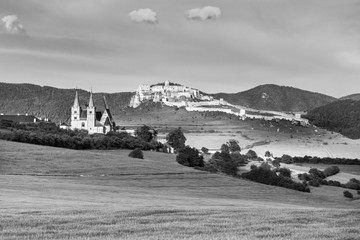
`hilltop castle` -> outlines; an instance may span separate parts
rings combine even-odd
[[[89,134],[100,133],[104,134],[114,130],[115,126],[115,122],[114,121],[111,113],[107,104],[105,96],[104,97],[105,110],[102,112],[97,112],[95,107],[93,103],[93,97],[91,92],[88,106],[86,106],[86,110],[81,107],[79,103],[78,93],[76,90],[76,94],[75,98],[74,103],[71,109],[71,129],[74,130],[74,129],[87,130]]]
[[[169,82],[168,80],[164,82],[153,85],[140,85],[135,94],[132,98],[129,106],[136,108],[138,106],[144,101],[149,100],[156,102],[161,102],[167,105],[174,105],[185,106],[187,101],[205,100],[209,100],[209,96],[203,96],[199,90],[188,87],[178,84]]]

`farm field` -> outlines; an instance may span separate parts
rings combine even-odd
[[[128,158],[129,150],[105,151],[80,151],[0,141],[0,205],[0,239],[171,239],[240,239],[286,239],[356,239],[359,233],[360,204],[359,200],[351,201],[343,197],[343,189],[327,186],[312,189],[312,193],[305,193],[277,187],[265,185],[217,174],[212,174],[181,166],[176,163],[174,155],[145,151],[145,160]]]
[[[275,156],[281,157],[284,154],[295,156],[339,157],[354,158],[360,158],[360,140],[352,140],[344,137],[340,134],[311,126],[306,127],[293,125],[289,122],[283,122],[277,123],[258,120],[252,120],[248,119],[244,121],[240,120],[236,116],[216,113],[210,113],[188,112],[184,109],[177,109],[166,107],[142,106],[144,107],[135,109],[129,108],[115,118],[119,126],[124,126],[129,129],[138,127],[144,124],[155,127],[159,132],[160,138],[164,138],[169,131],[175,128],[181,127],[184,132],[187,139],[187,144],[199,149],[206,147],[214,151],[219,150],[221,144],[226,142],[230,139],[234,139],[238,140],[241,147],[246,151],[249,149],[256,151],[260,156],[268,150]]]

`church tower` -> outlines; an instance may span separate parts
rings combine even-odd
[[[81,109],[79,103],[78,93],[76,90],[76,93],[74,103],[71,109],[71,126],[72,128],[77,126],[77,124],[80,120]]]
[[[87,128],[89,132],[90,133],[95,131],[96,115],[96,110],[93,103],[93,96],[91,91],[89,102],[89,104],[87,108]]]

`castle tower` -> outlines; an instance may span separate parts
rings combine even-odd
[[[76,93],[74,103],[71,109],[71,124],[73,127],[73,122],[75,121],[79,121],[80,119],[81,109],[79,103],[78,93],[76,90]]]
[[[96,118],[96,110],[93,103],[93,96],[91,91],[89,102],[89,104],[87,108],[87,128],[89,132],[89,133],[93,132],[95,128]]]

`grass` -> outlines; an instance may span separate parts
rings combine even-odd
[[[240,239],[356,239],[359,233],[360,201],[343,198],[343,189],[329,186],[314,188],[310,194],[229,177],[222,175],[205,173],[176,164],[174,155],[163,154],[152,152],[144,152],[144,159],[135,159],[127,157],[129,150],[109,151],[78,151],[10,142],[0,141],[0,217],[0,239]]]
[[[88,209],[80,209],[76,210],[34,211],[21,211],[13,212],[1,211],[2,215],[0,236],[4,239],[133,239],[314,239],[318,240],[325,239],[357,239],[360,233],[358,220],[360,216],[360,211],[322,210],[315,211],[311,210],[244,209],[208,210],[153,209],[129,211],[120,211],[109,209],[94,210]]]

